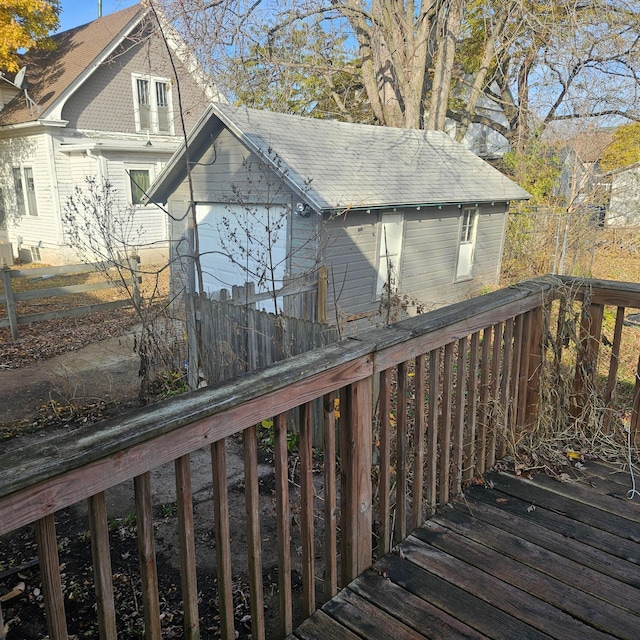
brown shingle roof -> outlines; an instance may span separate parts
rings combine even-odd
[[[89,23],[58,34],[52,37],[56,47],[52,50],[31,50],[22,56],[22,64],[26,66],[25,86],[31,99],[37,104],[38,109],[30,108],[26,101],[22,92],[0,112],[0,126],[30,122],[44,116],[46,112],[56,101],[109,46],[120,33],[138,16],[144,14],[144,9],[139,4],[108,15]]]

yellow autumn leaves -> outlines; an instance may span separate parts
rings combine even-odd
[[[0,68],[3,72],[14,73],[19,70],[21,63],[17,52],[33,47],[37,44],[43,47],[44,41],[49,34],[58,27],[60,7],[58,0],[0,0]]]

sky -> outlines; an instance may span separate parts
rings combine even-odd
[[[98,0],[62,0],[61,5],[62,9],[60,17],[60,26],[59,31],[64,31],[91,21],[98,17]],[[102,14],[106,15],[125,8],[137,3],[137,0],[102,0]]]

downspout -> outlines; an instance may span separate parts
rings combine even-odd
[[[87,157],[91,158],[96,160],[97,168],[97,177],[100,185],[102,185],[104,178],[104,159],[102,155],[95,155],[91,149],[87,148],[85,152]]]

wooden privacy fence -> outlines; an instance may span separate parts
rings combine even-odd
[[[621,344],[635,328],[624,326],[625,309],[640,308],[640,284],[542,278],[454,305],[297,356],[241,378],[184,395],[79,432],[73,432],[0,457],[3,479],[0,489],[0,536],[34,522],[49,637],[54,640],[68,638],[66,610],[68,595],[62,585],[55,513],[86,500],[93,558],[97,621],[101,638],[118,638],[119,620],[114,602],[106,491],[121,482],[132,483],[135,499],[145,639],[161,639],[163,622],[159,606],[159,582],[154,543],[152,470],[168,462],[174,466],[185,639],[200,638],[198,546],[204,544],[206,556],[215,550],[217,585],[216,597],[221,637],[232,640],[235,634],[231,545],[241,544],[239,532],[231,530],[227,481],[227,439],[243,441],[245,518],[239,525],[246,536],[252,638],[265,638],[262,529],[266,518],[274,517],[277,531],[278,637],[286,636],[293,628],[293,597],[298,597],[305,617],[371,564],[373,555],[386,553],[438,505],[445,505],[464,483],[493,465],[499,455],[513,452],[521,436],[534,430],[550,396],[543,388],[549,367],[571,381],[566,415],[558,410],[558,433],[576,422],[598,421],[599,428],[613,429],[624,423],[636,438],[640,429],[638,371],[628,407],[616,408],[614,401],[619,389]],[[214,543],[195,536],[190,454],[207,449],[210,462]],[[260,509],[257,423],[273,420],[274,508]],[[301,437],[291,484],[286,424],[293,411],[299,423]],[[323,450],[312,451],[312,401],[323,402]],[[610,340],[602,340],[605,313],[616,317]],[[301,572],[302,594],[292,590],[292,568]],[[566,327],[575,318],[576,338]],[[374,400],[374,383],[379,384],[379,399]],[[321,483],[313,469],[321,469]]]
[[[326,324],[287,315],[275,315],[241,303],[242,298],[214,300],[192,295],[189,302],[194,310],[203,346],[197,361],[208,384],[227,380],[242,373],[267,366],[301,353],[330,344],[338,340],[338,333],[336,328]],[[190,350],[189,361],[193,361]]]
[[[19,325],[61,318],[73,317],[128,306],[134,301],[139,299],[139,277],[135,275],[138,271],[139,259],[136,255],[128,260],[130,276],[122,280],[116,278],[90,283],[38,289],[19,292],[14,291],[12,281],[16,279],[47,279],[55,276],[102,272],[110,267],[101,263],[68,265],[53,267],[44,267],[28,269],[17,269],[4,266],[0,267],[0,273],[4,292],[0,297],[0,303],[6,306],[7,318],[0,318],[0,327],[9,327],[13,341],[19,339]],[[120,300],[76,306],[44,312],[19,314],[16,303],[81,294],[113,288],[121,286],[131,287],[131,296]]]

